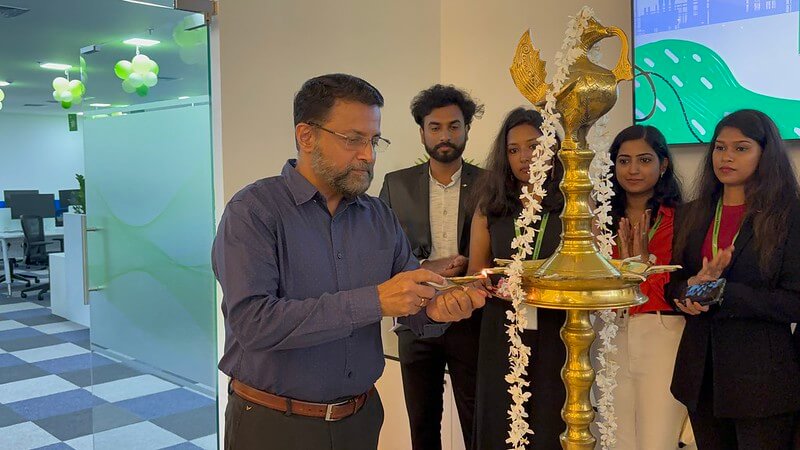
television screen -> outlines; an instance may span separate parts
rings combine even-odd
[[[715,126],[722,117],[736,110],[746,108],[760,109],[775,120],[783,138],[800,140],[800,0],[633,0],[634,16],[635,119],[637,123],[652,125],[660,129],[671,144],[705,143],[710,141]]]

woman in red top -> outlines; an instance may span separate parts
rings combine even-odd
[[[620,365],[617,375],[618,386],[614,391],[614,403],[617,425],[617,450],[673,450],[677,449],[682,426],[687,416],[686,408],[673,397],[669,390],[673,366],[685,319],[665,301],[664,288],[669,279],[669,274],[659,274],[650,277],[641,284],[641,291],[650,299],[644,304],[624,311],[615,343],[619,351],[610,357]],[[670,263],[672,253],[674,208],[682,202],[680,186],[673,169],[672,158],[665,139],[659,130],[651,126],[634,125],[625,129],[618,134],[610,148],[610,156],[615,165],[611,180],[616,194],[612,199],[612,219],[618,238],[613,256],[624,258],[640,255],[643,261],[661,265]]]
[[[800,321],[800,191],[783,141],[773,121],[763,113],[755,110],[741,110],[727,116],[717,125],[700,171],[695,200],[687,206],[676,232],[673,261],[685,268],[673,274],[667,290],[669,296],[688,317],[677,356],[671,389],[676,398],[687,406],[698,446],[702,450],[731,449],[787,450],[791,448],[793,421],[800,408],[800,354],[793,344],[790,323]],[[687,286],[720,278],[727,280],[722,303],[708,307],[686,300],[682,294]]]

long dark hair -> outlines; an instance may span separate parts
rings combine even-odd
[[[480,180],[477,192],[476,201],[481,213],[487,216],[503,216],[516,213],[520,210],[522,205],[519,198],[521,191],[521,184],[514,175],[508,161],[507,150],[507,139],[509,131],[517,126],[526,124],[540,130],[543,120],[541,114],[534,110],[520,107],[513,110],[507,115],[499,129],[485,164],[485,170]],[[564,171],[563,166],[558,157],[554,157],[554,169],[548,176],[544,186],[548,193],[542,202],[543,211],[557,211],[563,209],[564,199],[559,187]],[[557,139],[557,148],[561,141]]]
[[[653,149],[661,165],[666,158],[668,162],[667,168],[654,187],[653,196],[647,201],[647,209],[652,210],[651,225],[655,223],[659,206],[676,207],[683,202],[680,183],[675,173],[673,159],[664,136],[658,129],[652,126],[633,125],[621,131],[615,138],[609,150],[611,160],[615,163],[621,147],[625,142],[643,139],[647,145]],[[617,179],[616,170],[611,170],[611,177],[614,193],[611,202],[611,215],[613,222],[613,229],[617,229],[619,220],[625,216],[625,210],[627,203],[626,193]]]
[[[722,197],[723,185],[714,173],[712,156],[715,148],[715,142],[721,130],[726,127],[738,129],[742,134],[758,143],[762,151],[756,170],[745,187],[746,205],[745,220],[752,220],[756,245],[758,252],[762,275],[771,273],[776,262],[774,256],[778,247],[783,244],[788,233],[791,206],[797,202],[800,192],[791,161],[789,160],[786,147],[774,122],[764,113],[756,110],[746,109],[734,112],[722,119],[716,127],[698,176],[695,187],[695,200],[687,209],[682,226],[678,230],[675,247],[677,255],[681,255],[686,247],[689,235],[695,228],[708,226],[712,219],[718,200]]]

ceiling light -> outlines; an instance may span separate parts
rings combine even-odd
[[[158,4],[146,1],[136,0],[122,0],[129,3],[130,3],[156,7],[168,9],[173,9],[172,7]]]
[[[12,83],[5,81],[0,81],[0,87],[5,87],[10,85]]]
[[[88,106],[95,107],[110,107],[111,105],[112,104],[102,103],[92,103]]]
[[[153,46],[160,43],[160,41],[156,40],[140,38],[131,38],[122,42],[125,44],[138,46],[147,47]]]
[[[191,98],[188,96],[181,96],[177,98],[179,99],[177,100],[183,100]]]
[[[46,69],[63,71],[71,69],[72,67],[71,65],[54,63],[40,63],[40,67]]]

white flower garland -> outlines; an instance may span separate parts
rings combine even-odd
[[[607,356],[618,352],[614,343],[619,327],[616,321],[616,312],[612,310],[601,310],[594,313],[603,323],[603,327],[599,333],[601,343],[598,349],[597,360],[599,367],[596,374],[596,382],[600,395],[597,401],[598,410],[601,420],[597,423],[600,434],[601,450],[613,448],[616,443],[616,433],[617,427],[613,391],[617,387],[616,376],[619,365]],[[607,258],[611,258],[614,239],[612,225],[610,201],[614,194],[610,170],[613,165],[609,152],[610,141],[607,129],[608,115],[599,118],[587,137],[589,146],[595,153],[589,173],[594,185],[592,196],[597,203],[595,211],[599,230],[598,241],[601,253]],[[599,60],[599,49],[595,46],[589,54],[590,59],[593,63]]]
[[[553,77],[551,88],[545,96],[546,102],[542,112],[543,122],[541,129],[542,134],[534,151],[530,168],[530,189],[524,186],[520,198],[524,206],[519,218],[514,223],[523,231],[520,236],[514,239],[511,246],[516,252],[507,272],[508,281],[505,285],[504,294],[511,298],[514,311],[508,313],[509,322],[507,332],[511,346],[509,352],[510,372],[505,378],[510,385],[508,391],[512,397],[512,403],[508,412],[510,421],[508,442],[513,450],[523,450],[529,442],[528,435],[534,434],[528,423],[525,404],[532,394],[525,389],[531,384],[525,378],[531,352],[530,348],[522,343],[520,333],[528,323],[522,306],[526,296],[521,286],[524,260],[533,252],[532,246],[537,231],[532,226],[541,219],[541,199],[545,198],[544,182],[551,167],[549,163],[556,154],[553,149],[556,143],[556,128],[560,115],[556,111],[556,95],[562,88],[568,77],[569,68],[583,52],[579,47],[580,38],[587,25],[590,18],[594,16],[592,9],[584,6],[577,15],[569,20],[566,34],[560,51],[556,54],[555,61],[556,71]]]

